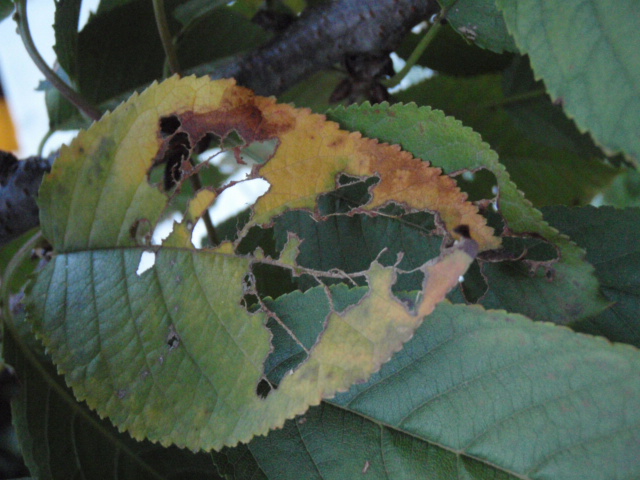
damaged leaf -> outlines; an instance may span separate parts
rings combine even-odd
[[[465,172],[476,173],[485,169],[494,174],[496,180],[495,193],[479,202],[487,205],[486,214],[496,220],[504,240],[524,238],[546,243],[557,253],[549,260],[542,261],[534,256],[522,259],[512,255],[508,242],[503,243],[505,248],[499,255],[486,255],[479,260],[488,285],[488,291],[479,302],[487,308],[497,308],[524,314],[534,319],[567,324],[601,313],[609,304],[600,293],[593,266],[584,260],[584,251],[544,221],[541,212],[532,206],[511,179],[503,164],[498,161],[498,156],[477,133],[466,127],[461,134],[459,121],[429,107],[419,107],[414,104],[390,106],[386,104],[370,106],[366,105],[335,109],[326,113],[330,119],[339,122],[341,126],[390,143],[397,143],[418,157],[430,159],[432,163],[452,175]]]
[[[424,318],[464,274],[477,252],[499,247],[499,239],[451,178],[401,149],[345,131],[323,117],[255,95],[232,81],[174,77],[135,96],[78,136],[62,153],[41,189],[39,199],[43,231],[56,253],[29,290],[29,319],[77,398],[137,438],[204,451],[238,443],[283,425],[284,421],[368,378],[409,340]],[[362,201],[330,215],[400,218],[400,212],[434,215],[434,233],[442,237],[440,252],[408,267],[401,248],[384,257],[384,247],[357,271],[311,269],[298,259],[304,243],[317,241],[310,232],[288,231],[282,215],[303,211],[317,221],[327,221],[326,196],[340,189],[343,176],[365,180],[367,193]],[[151,245],[145,232],[153,232],[184,183],[206,166],[190,160],[213,140],[224,146],[227,136],[239,136],[244,143],[231,149],[240,161],[243,149],[254,143],[275,141],[275,151],[267,163],[255,165],[250,176],[268,181],[271,189],[258,199],[235,241],[197,250],[191,242],[192,227],[228,186],[203,188],[196,192],[170,236],[161,245]],[[284,331],[303,352],[302,361],[276,380],[268,380],[265,365],[273,349],[271,337],[285,323],[268,307],[262,284],[273,270],[286,273],[294,284],[302,279],[327,287],[317,301],[330,306],[320,333],[304,342],[291,330]],[[242,241],[257,232],[267,233],[274,223],[286,240],[273,255],[260,246],[241,250]],[[420,274],[422,287],[415,301],[401,301],[391,290],[404,273]],[[355,304],[341,305],[328,286],[366,287],[366,292]],[[142,274],[139,269],[142,252],[152,252],[154,265]],[[160,168],[161,181],[151,174]]]

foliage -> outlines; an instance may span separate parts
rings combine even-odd
[[[597,0],[556,2],[446,0],[425,33],[409,33],[396,51],[437,73],[393,94],[388,102],[370,103],[386,80],[354,71],[354,59],[317,72],[276,99],[259,96],[232,81],[196,76],[242,60],[241,55],[280,37],[249,20],[262,10],[279,19],[322,7],[322,1],[165,1],[171,45],[161,43],[153,5],[143,0],[106,0],[78,32],[78,0],[56,2],[57,74],[67,80],[82,101],[46,87],[51,130],[86,127],[61,153],[39,190],[40,232],[30,232],[1,250],[3,326],[1,368],[13,368],[20,387],[12,402],[13,422],[26,464],[34,478],[352,479],[356,478],[631,478],[640,476],[639,210],[636,180],[640,68],[631,39],[640,26],[636,8],[610,9]],[[236,187],[224,167],[249,164],[245,182],[265,182],[269,188],[251,207],[214,227],[207,212]],[[85,101],[107,113],[92,125],[81,110]],[[170,75],[165,53],[175,54],[185,75]],[[621,208],[588,206],[594,200],[608,199]],[[207,222],[205,239],[195,232]]]

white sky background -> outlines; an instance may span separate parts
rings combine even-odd
[[[20,158],[36,154],[40,142],[48,130],[48,120],[43,92],[36,91],[39,82],[44,78],[28,55],[18,34],[15,21],[10,17],[0,23],[0,69],[5,93],[16,127],[20,149],[18,153]],[[31,33],[40,54],[51,67],[55,60],[53,23],[55,6],[53,0],[28,0],[28,17]],[[45,153],[58,147],[75,136],[75,132],[56,134],[47,144]],[[81,12],[81,24],[85,23],[90,11],[97,7],[98,0],[83,0]]]

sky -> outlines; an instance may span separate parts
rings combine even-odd
[[[20,150],[17,154],[20,158],[36,154],[40,142],[48,130],[48,123],[43,92],[35,91],[39,83],[44,78],[28,55],[16,30],[16,24],[10,16],[0,23],[0,73],[4,87],[4,91],[16,126]],[[55,60],[55,55],[52,47],[54,43],[53,22],[55,5],[53,0],[28,0],[28,16],[31,32],[38,50],[47,63],[52,67]],[[47,142],[45,152],[55,149],[75,136],[75,132],[57,134]],[[83,0],[81,11],[81,26],[85,23],[90,10],[97,8],[98,0]]]

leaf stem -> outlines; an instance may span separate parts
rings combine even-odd
[[[382,83],[388,88],[392,88],[399,85],[419,59],[428,46],[435,37],[441,26],[441,20],[447,12],[443,9],[436,17],[433,23],[428,27],[427,31],[424,35],[407,60],[403,68],[391,78]]]
[[[14,16],[21,37],[24,45],[30,57],[48,81],[68,100],[74,105],[84,114],[93,120],[99,120],[103,114],[89,102],[78,92],[73,89],[58,76],[47,64],[38,52],[30,32],[27,15],[26,0],[15,0],[16,12]]]
[[[181,70],[170,30],[168,24],[164,4],[164,0],[152,0],[155,18],[157,27],[169,66],[172,73],[181,75]]]
[[[37,154],[39,157],[43,157],[43,154],[44,148],[47,142],[55,132],[55,131],[50,129],[44,136],[40,142],[38,146]]]

